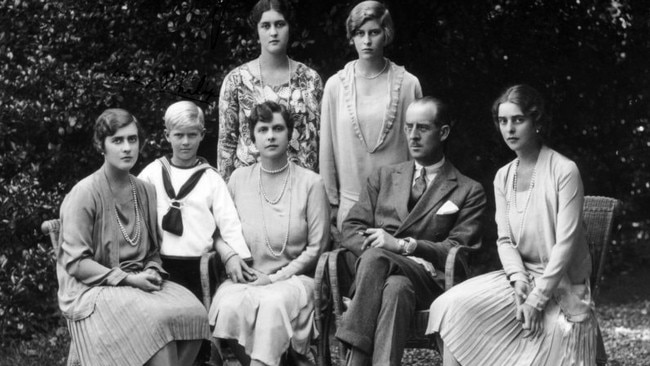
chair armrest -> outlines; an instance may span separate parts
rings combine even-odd
[[[466,274],[467,278],[470,278],[472,275],[466,259],[467,254],[476,251],[480,248],[476,247],[460,246],[456,246],[451,248],[448,254],[446,259],[445,270],[445,291],[448,290],[455,285],[455,271],[456,267],[455,266],[457,261],[461,264]]]
[[[211,290],[212,287],[210,275],[211,272],[215,274],[215,283],[219,284],[225,279],[221,278],[220,267],[220,257],[216,251],[208,251],[210,252],[203,253],[200,259],[200,274],[202,293],[202,301],[205,308],[209,311],[211,304],[212,295]]]
[[[329,278],[327,270],[327,263],[330,252],[322,253],[317,263],[316,270],[314,276],[315,285],[314,302],[314,309],[316,326],[319,332],[322,333],[322,326],[323,312],[327,310],[330,299],[330,287]]]

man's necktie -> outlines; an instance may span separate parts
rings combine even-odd
[[[416,178],[414,183],[411,188],[410,198],[408,204],[408,209],[410,212],[421,197],[425,191],[427,187],[426,180],[426,174],[425,169],[423,166],[420,171],[420,175]]]

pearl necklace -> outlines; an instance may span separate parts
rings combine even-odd
[[[260,82],[262,90],[262,96],[264,100],[265,101],[270,99],[267,98],[265,85],[263,77],[261,63],[261,61],[258,57],[258,69]],[[289,86],[289,95],[287,99],[291,98],[292,91],[291,78],[292,69],[291,60],[287,55],[287,59],[289,72],[288,80],[287,82]]]
[[[282,190],[281,191],[276,199],[269,199],[264,189],[262,182],[262,165],[260,162],[259,179],[259,191],[264,198],[269,204],[274,205],[278,203],[283,196],[285,192],[289,179],[291,171],[289,169],[289,171],[286,175]],[[286,169],[287,166],[288,168],[288,162],[287,164],[282,170]],[[270,173],[273,174],[277,174],[275,173]]]
[[[114,212],[118,225],[123,236],[126,241],[132,246],[138,246],[141,236],[141,227],[140,212],[139,212],[137,196],[135,187],[131,178],[129,176],[129,180],[132,192],[134,202],[135,212],[136,221],[134,229],[135,234],[131,237],[127,232],[124,225],[120,219],[117,209],[117,203],[114,204]]]
[[[291,223],[291,219],[292,197],[289,192],[289,209],[287,222],[287,226],[285,234],[283,243],[280,251],[276,252],[271,245],[266,224],[264,213],[264,205],[262,197],[270,204],[273,205],[277,203],[282,197],[285,191],[291,172],[290,168],[285,180],[283,188],[278,198],[274,203],[269,200],[264,192],[262,183],[261,178],[261,170],[260,168],[259,181],[259,192],[261,211],[263,224],[264,234],[265,234],[264,238],[265,244],[271,255],[275,257],[279,257],[285,252],[288,241]],[[261,169],[261,162],[260,167]]]
[[[260,164],[260,169],[266,173],[271,174],[277,174],[282,172],[288,168],[289,164],[288,160],[285,166],[275,170],[271,170],[265,169],[261,163]]]
[[[384,67],[377,73],[376,74],[367,76],[362,74],[361,72],[356,73],[356,65],[359,61],[355,62],[355,75],[357,75],[365,79],[370,80],[377,78],[385,72],[389,64],[388,60],[384,57]]]
[[[513,178],[513,185],[512,189],[510,193],[510,199],[507,200],[506,215],[507,213],[506,222],[508,231],[511,236],[513,235],[512,229],[510,225],[510,210],[512,206],[511,201],[513,201],[516,210],[517,204],[517,173],[520,162],[518,158],[515,163],[515,170]],[[536,167],[534,167],[526,200],[522,216],[520,222],[518,233],[514,247],[517,248],[522,234],[524,225],[526,220],[527,212],[532,192],[535,185],[536,171]]]

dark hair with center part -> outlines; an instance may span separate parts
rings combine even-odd
[[[272,101],[268,101],[255,105],[252,109],[251,114],[247,121],[249,126],[250,136],[253,143],[255,143],[255,139],[254,128],[258,122],[265,122],[267,123],[272,122],[274,113],[279,113],[284,120],[287,128],[288,135],[288,139],[291,140],[293,132],[294,124],[286,107],[285,106]]]
[[[251,11],[248,20],[249,24],[255,33],[264,12],[271,10],[275,10],[282,15],[289,25],[291,30],[291,25],[293,25],[293,10],[289,2],[285,0],[259,0],[255,5]]]
[[[537,90],[530,86],[525,84],[519,84],[507,88],[495,101],[492,107],[492,117],[496,127],[499,129],[498,114],[499,106],[504,103],[511,103],[519,106],[523,114],[530,117],[536,126],[542,131],[546,131],[550,120],[545,106],[545,102],[542,96]]]

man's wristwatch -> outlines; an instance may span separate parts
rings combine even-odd
[[[407,255],[411,255],[416,250],[414,249],[418,246],[418,242],[414,240],[416,239],[410,238],[406,238],[406,243],[404,247],[404,252],[403,250],[402,254]]]
[[[397,244],[398,242],[399,252],[404,255],[405,253],[406,246],[407,242],[405,239],[398,239]]]
[[[405,238],[407,239],[399,239],[398,243],[400,248],[401,254],[404,255],[410,255],[414,252],[417,245],[417,243],[414,239],[410,238]]]

